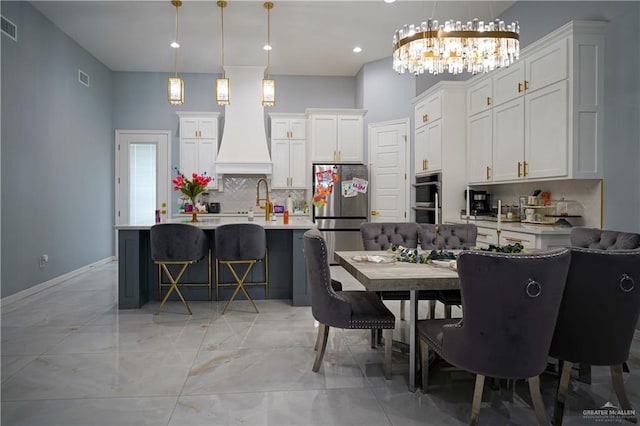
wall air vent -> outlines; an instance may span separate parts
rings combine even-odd
[[[90,78],[88,74],[79,69],[78,72],[78,80],[79,82],[87,87],[90,87]]]
[[[13,40],[17,42],[17,26],[3,16],[0,16],[1,20],[1,32],[6,35]]]

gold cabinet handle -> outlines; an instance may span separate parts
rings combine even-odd
[[[523,163],[523,176],[527,177],[527,166],[528,164],[525,160]]]
[[[375,216],[379,214],[379,212],[374,210],[372,210],[371,213],[372,216]]]
[[[524,240],[516,238],[509,237],[505,237],[505,240],[512,242],[522,243]]]
[[[490,106],[492,101],[491,98],[492,97],[487,96],[486,101],[487,106]]]
[[[422,117],[423,124],[424,122],[425,124],[428,120],[428,114],[424,114]]]
[[[488,165],[486,168],[486,180],[489,180],[490,178],[490,171],[491,169]]]
[[[333,159],[336,160],[337,160],[337,157],[335,149],[333,152]]]
[[[522,173],[521,175],[521,162],[518,162],[517,165],[517,177],[521,177]]]
[[[524,89],[525,91],[529,89],[529,83],[526,79],[524,82]]]
[[[517,86],[517,90],[519,94],[520,93],[523,91],[523,84],[519,82]]]
[[[487,237],[490,235],[482,233],[477,233],[477,236],[482,237]]]

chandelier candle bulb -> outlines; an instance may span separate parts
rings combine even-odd
[[[470,190],[468,185],[467,184],[466,191],[466,215],[468,219],[470,215]]]
[[[498,200],[498,204],[497,221],[497,229],[498,231],[501,230],[501,213],[502,207],[501,200]]]
[[[438,198],[438,193],[435,193],[435,224],[438,225],[439,223]]]

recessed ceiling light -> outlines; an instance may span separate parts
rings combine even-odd
[[[397,0],[384,0],[385,3],[393,3]]]
[[[357,46],[353,48],[353,52],[355,53],[359,53],[362,52],[362,48],[358,46]]]
[[[173,42],[169,45],[173,48],[179,48],[180,46],[181,45],[177,42],[175,41]]]

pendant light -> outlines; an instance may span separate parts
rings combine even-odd
[[[221,45],[222,43],[221,56],[222,60],[221,62],[222,74],[221,78],[216,79],[216,101],[218,105],[230,105],[230,82],[228,78],[225,78],[224,61],[224,21],[223,10],[227,5],[227,1],[223,0],[217,1],[217,5],[220,9],[221,21]]]
[[[272,48],[270,41],[270,11],[274,6],[274,2],[265,2],[264,7],[267,11],[268,18],[267,33],[267,44],[263,47],[267,52],[267,57],[266,78],[262,80],[262,105],[266,107],[270,107],[275,105],[275,80],[270,78],[270,52]]]
[[[168,95],[168,102],[172,105],[182,105],[184,102],[184,80],[178,76],[177,71],[179,42],[178,39],[178,9],[182,4],[182,0],[172,0],[171,3],[176,8],[175,19],[175,29],[174,40],[171,44],[171,47],[174,48],[174,77],[168,77],[167,83]]]

